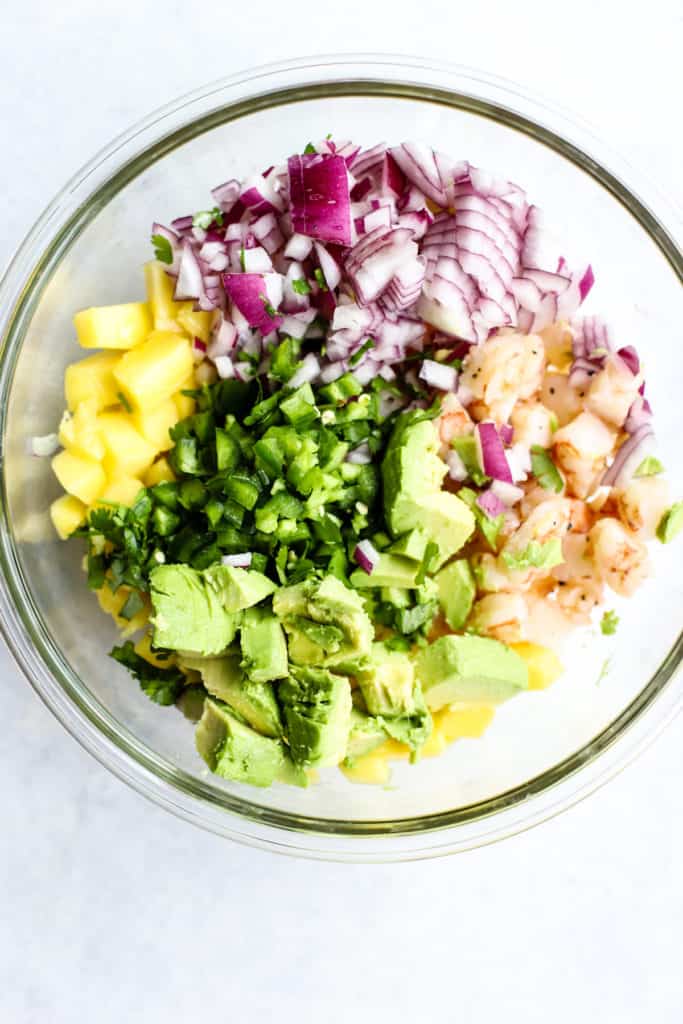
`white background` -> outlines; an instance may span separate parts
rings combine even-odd
[[[425,1021],[669,1024],[683,1020],[683,730],[680,719],[640,761],[603,791],[559,819],[501,845],[443,861],[374,868],[298,862],[238,847],[194,829],[141,800],[81,751],[40,704],[4,652],[0,652],[3,711],[0,751],[4,819],[0,833],[0,1021],[7,1024],[176,1024],[204,1019],[252,1024],[278,1019],[286,1024]],[[173,0],[162,3],[128,0],[5,0],[0,6],[0,121],[1,127],[0,262],[4,262],[52,193],[96,150],[156,106],[209,80],[264,61],[339,50],[415,52],[471,65],[513,79],[579,112],[674,194],[680,177],[681,9],[677,0],[537,2],[419,0],[415,5],[355,0],[335,4]]]

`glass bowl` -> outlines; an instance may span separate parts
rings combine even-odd
[[[674,239],[674,216],[662,198],[586,129],[510,85],[461,68],[436,66],[415,58],[363,57],[318,58],[271,66],[219,82],[164,108],[114,142],[73,178],[46,210],[14,257],[0,288],[3,347],[1,377],[2,492],[0,614],[5,639],[36,692],[85,748],[138,791],[181,816],[226,837],[286,853],[351,860],[393,860],[435,856],[488,843],[525,829],[579,800],[623,767],[673,716],[681,703],[680,638],[681,579],[680,548],[654,550],[655,573],[633,600],[618,606],[622,624],[613,639],[588,629],[574,640],[563,678],[546,692],[527,693],[503,706],[482,740],[459,740],[445,754],[414,767],[398,762],[390,788],[354,785],[332,770],[306,792],[279,785],[263,792],[212,778],[195,752],[191,725],[178,712],[153,705],[106,654],[117,637],[84,584],[79,543],[56,540],[46,510],[59,491],[48,461],[28,454],[27,439],[54,431],[63,406],[62,376],[65,365],[80,356],[71,323],[74,311],[87,306],[132,300],[142,295],[142,263],[150,257],[149,225],[207,205],[210,187],[228,178],[252,173],[330,132],[366,144],[417,137],[522,184],[544,210],[570,261],[573,253],[590,258],[598,278],[586,310],[605,312],[623,344],[635,344],[644,358],[663,460],[673,481],[681,478],[680,401],[675,383],[681,380],[683,357],[671,325],[683,321],[681,253]]]

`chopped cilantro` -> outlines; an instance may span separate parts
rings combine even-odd
[[[523,570],[531,568],[549,569],[564,562],[562,551],[562,544],[560,538],[554,538],[544,543],[532,541],[520,553],[515,553],[504,551],[501,556],[505,564],[510,570]]]
[[[315,279],[319,286],[322,291],[328,291],[328,286],[323,272],[321,268],[315,268],[314,275]]]
[[[160,668],[151,664],[135,652],[133,643],[128,641],[120,647],[114,647],[110,653],[111,657],[126,668],[139,681],[141,688],[151,700],[161,705],[167,706],[175,703],[185,684],[185,679],[182,672],[174,667]]]
[[[634,475],[637,478],[660,474],[664,471],[664,467],[660,460],[653,456],[646,456],[636,469]]]
[[[600,624],[601,632],[605,635],[611,635],[615,634],[619,622],[619,618],[613,610],[606,610],[603,615]]]
[[[299,279],[292,279],[292,287],[295,293],[302,295],[310,294],[312,288],[304,278]]]
[[[117,392],[117,397],[120,403],[128,413],[132,413],[133,409],[125,395],[121,391]]]
[[[355,367],[362,359],[366,352],[375,347],[375,340],[369,336],[364,343],[360,347],[348,360],[350,367]]]
[[[563,489],[564,485],[563,479],[548,452],[542,447],[534,444],[531,448],[531,458],[532,472],[543,489],[550,490],[560,493]]]
[[[144,602],[138,590],[133,590],[128,596],[119,613],[120,617],[129,621],[144,607]]]
[[[214,223],[218,226],[223,226],[223,213],[217,206],[210,210],[200,211],[194,215],[192,223],[193,227],[206,230]]]
[[[265,295],[260,295],[259,297],[263,304],[265,310],[268,315],[273,318],[276,318],[278,315],[277,311]]]
[[[239,256],[241,269],[244,273],[246,271],[245,252],[245,248],[241,246]]]
[[[663,543],[668,543],[673,540],[678,533],[683,529],[683,501],[679,501],[673,505],[663,516],[659,523],[656,533],[659,540]]]
[[[168,264],[173,263],[173,251],[170,241],[161,235],[152,234],[151,239],[154,249],[155,258],[161,262]]]
[[[304,149],[304,154],[308,155],[309,154],[313,154],[317,153],[316,147],[312,143],[308,143]]]

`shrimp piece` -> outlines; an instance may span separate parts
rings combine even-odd
[[[606,458],[613,450],[616,437],[616,432],[592,413],[587,411],[581,413],[565,426],[559,429],[553,437],[553,449],[555,460],[565,474],[568,487],[576,497],[584,499],[591,493],[606,465]]]
[[[657,527],[670,502],[668,482],[663,478],[655,476],[632,479],[624,489],[615,492],[617,514],[626,527],[644,539],[650,539],[655,536]]]
[[[631,405],[638,395],[638,389],[642,381],[642,375],[634,375],[620,357],[614,355],[607,358],[603,369],[592,377],[585,399],[586,408],[607,422],[619,427],[623,425]]]
[[[477,585],[479,590],[489,593],[496,593],[510,588],[510,574],[501,570],[496,556],[488,552],[474,554],[470,561]]]
[[[514,333],[494,337],[484,344],[472,346],[464,361],[460,382],[471,393],[474,403],[472,410],[478,419],[491,418],[500,423],[506,423],[517,401],[528,399],[537,391],[541,384],[545,359],[545,353],[542,341],[537,335],[526,336]]]
[[[530,402],[517,405],[511,414],[511,422],[514,432],[514,441],[529,447],[533,445],[539,445],[545,449],[550,448],[553,430],[553,413],[539,402]]]
[[[511,569],[506,566],[505,555],[520,556],[531,543],[544,544],[554,539],[563,539],[569,530],[571,511],[571,503],[568,499],[560,497],[551,497],[535,506],[520,527],[506,542],[498,562],[501,572],[507,572],[510,581],[506,589],[511,590],[527,588],[534,582],[549,574],[551,570],[532,567],[521,569]]]
[[[454,438],[466,435],[473,431],[473,423],[468,413],[455,394],[449,392],[443,400],[440,414],[436,422],[438,428],[440,440],[445,451],[449,451],[451,442]]]
[[[484,634],[507,644],[514,643],[526,639],[525,630],[528,614],[527,605],[522,595],[510,593],[497,593],[485,596],[474,604],[471,622],[472,626]]]
[[[572,582],[594,579],[596,574],[592,556],[592,551],[589,536],[576,533],[567,533],[563,540],[562,549],[564,561],[553,568],[552,573],[554,579],[564,584]]]
[[[599,580],[591,579],[573,581],[567,584],[558,586],[557,593],[557,604],[569,621],[578,625],[588,625],[591,620],[591,613],[596,606],[602,602],[604,595],[604,586]]]
[[[582,409],[582,401],[576,388],[571,386],[567,375],[556,373],[547,373],[544,378],[541,387],[540,397],[542,404],[556,415],[559,425],[564,426],[580,413]]]
[[[594,518],[590,508],[586,503],[577,499],[570,499],[571,504],[569,529],[572,533],[579,534],[587,534],[593,525]]]
[[[534,477],[524,485],[525,494],[520,503],[520,508],[522,519],[527,519],[533,509],[543,502],[549,500],[549,492],[538,484]]]
[[[566,322],[559,321],[543,329],[539,333],[544,343],[547,363],[561,372],[568,370],[573,360],[572,335]]]
[[[647,547],[641,540],[629,533],[617,519],[606,517],[599,520],[592,528],[589,535],[592,547],[592,554],[597,574],[615,592],[624,596],[631,596],[649,573],[650,568]]]

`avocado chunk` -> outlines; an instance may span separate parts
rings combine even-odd
[[[207,585],[202,573],[185,565],[161,565],[150,572],[151,598],[154,614],[152,619],[155,646],[207,655],[220,653],[234,640],[239,617],[227,610],[213,589]]]
[[[380,719],[366,714],[354,707],[351,712],[350,729],[344,761],[345,766],[351,766],[359,758],[371,752],[381,745],[387,738],[383,723]]]
[[[224,778],[261,787],[269,787],[285,767],[285,752],[283,744],[278,740],[264,737],[239,720],[227,706],[212,698],[206,698],[204,706],[204,711],[196,730],[195,737],[197,750],[213,772]]]
[[[414,662],[407,653],[388,649],[383,643],[374,643],[367,667],[358,674],[358,682],[369,713],[378,718],[389,736],[416,749],[420,747],[430,735],[432,726],[431,717],[424,700],[420,683],[416,678]]]
[[[359,594],[347,587],[335,576],[328,576],[321,580],[311,579],[277,590],[273,597],[273,610],[282,623],[288,636],[289,657],[292,662],[304,665],[330,666],[350,662],[369,653],[374,631]]]
[[[421,562],[424,557],[429,538],[423,529],[414,529],[403,535],[389,547],[389,552],[409,558],[417,562]]]
[[[476,592],[475,580],[467,559],[457,559],[447,565],[438,572],[434,578],[438,588],[439,603],[445,619],[450,628],[456,630],[461,628],[465,623],[470,613]]]
[[[345,755],[349,733],[352,704],[350,684],[348,679],[325,670],[301,667],[292,669],[290,677],[279,685],[278,694],[283,710],[292,759],[296,765],[307,767],[320,767],[339,764]]]
[[[517,653],[496,640],[482,637],[449,635],[440,638],[422,650],[416,659],[416,668],[428,706],[432,711],[454,702],[477,703],[499,703],[528,688],[528,673],[526,663]]]
[[[220,658],[194,659],[183,656],[181,663],[183,668],[199,670],[205,689],[214,697],[227,704],[251,726],[264,736],[279,737],[282,733],[282,725],[279,707],[274,694],[272,686],[269,682],[258,682],[248,678],[241,669],[239,655],[229,654]]]
[[[352,573],[349,580],[352,586],[358,589],[380,587],[412,588],[416,587],[416,577],[419,567],[413,560],[399,555],[388,553],[380,553],[374,569],[370,575],[360,568]]]
[[[276,584],[260,572],[224,565],[215,565],[204,571],[204,576],[208,584],[217,595],[228,612],[237,612],[255,605],[273,593],[276,589]]]
[[[471,510],[456,496],[440,489],[447,467],[438,454],[438,435],[434,422],[420,418],[420,414],[408,413],[400,417],[389,442],[382,464],[382,472],[385,520],[390,531],[395,538],[418,528],[437,546],[436,569],[442,565],[463,546],[474,530],[475,520]]]
[[[240,642],[242,653],[241,667],[252,682],[260,683],[267,682],[288,676],[287,646],[284,632],[277,617],[268,609],[252,607],[244,611],[240,629]]]
[[[415,760],[415,755],[431,735],[433,724],[431,715],[425,701],[420,682],[416,680],[413,691],[412,710],[395,717],[383,717],[382,719],[385,730],[391,738],[408,746],[415,752],[410,759]]]

